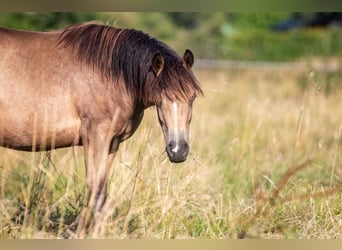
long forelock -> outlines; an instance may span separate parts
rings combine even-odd
[[[186,102],[194,100],[198,96],[203,95],[203,92],[197,80],[191,71],[186,69],[181,63],[180,58],[178,63],[173,62],[171,63],[166,63],[160,77],[155,80],[152,92],[155,94],[150,95],[150,102],[159,103],[164,96],[171,100],[177,100]]]

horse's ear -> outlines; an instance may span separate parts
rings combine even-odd
[[[193,66],[194,60],[194,56],[192,52],[188,49],[186,49],[184,54],[183,57],[183,62],[184,62],[186,67],[189,69]]]
[[[152,62],[152,68],[154,72],[157,75],[155,76],[159,76],[164,67],[164,59],[158,51],[153,57]]]

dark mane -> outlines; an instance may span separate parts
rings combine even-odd
[[[161,99],[161,95],[164,94],[170,98],[190,100],[203,93],[194,75],[183,66],[181,58],[165,44],[140,31],[129,29],[121,29],[110,26],[92,23],[86,24],[76,25],[70,26],[63,30],[59,38],[59,43],[66,47],[70,46],[75,50],[79,59],[100,72],[100,74],[108,80],[115,83],[121,78],[125,81],[128,92],[140,101],[147,103],[158,103]],[[163,57],[165,62],[163,71],[159,77],[155,77],[151,68],[152,58],[158,51]]]

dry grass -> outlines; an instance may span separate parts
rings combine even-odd
[[[163,140],[154,109],[147,111],[143,123],[134,136],[122,145],[110,176],[108,201],[104,210],[105,218],[99,238],[206,238],[210,239],[225,238],[342,238],[342,179],[342,147],[341,143],[342,123],[342,88],[334,83],[342,81],[339,75],[336,79],[313,72],[301,75],[290,72],[249,71],[201,71],[196,72],[207,96],[195,102],[191,130],[191,153],[187,162],[177,165],[169,163],[165,153]],[[84,186],[84,169],[81,149],[76,148],[33,155],[0,148],[0,236],[4,238],[61,238],[70,236],[75,227],[74,222],[80,210]]]

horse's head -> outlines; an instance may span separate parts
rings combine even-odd
[[[194,59],[192,52],[187,49],[179,65],[173,65],[173,69],[178,67],[183,69],[174,75],[177,79],[175,81],[178,89],[181,94],[181,98],[175,94],[161,94],[161,101],[157,103],[157,111],[160,124],[162,128],[166,144],[166,151],[171,162],[178,163],[186,160],[189,150],[189,128],[192,116],[192,104],[197,94],[202,92],[191,72],[191,66],[193,65]],[[163,74],[162,71],[164,64],[163,58],[159,55],[154,58],[153,67],[156,74]],[[184,74],[179,72],[185,72],[189,76],[182,78],[180,75]],[[166,81],[171,77],[165,77],[161,79]]]
[[[162,102],[158,106],[157,104],[157,109],[159,121],[162,128],[166,144],[166,151],[171,162],[177,163],[185,161],[187,157],[189,150],[188,137],[189,139],[189,127],[191,119],[192,113],[192,102],[187,102],[175,100],[171,100],[167,98],[163,98]]]

